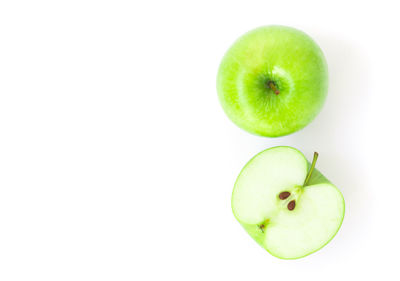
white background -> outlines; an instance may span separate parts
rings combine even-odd
[[[365,277],[394,280],[398,273],[400,225],[399,147],[400,59],[399,15],[395,0],[370,4],[366,1],[117,1],[0,1],[0,280],[319,280],[361,280]],[[316,40],[326,55],[330,72],[329,94],[322,112],[308,127],[288,137],[271,139],[251,135],[239,129],[228,120],[219,104],[215,88],[216,73],[222,56],[235,39],[250,29],[267,24],[289,25],[303,30]],[[291,145],[301,150],[310,159],[314,150],[320,153],[317,167],[342,190],[347,204],[344,224],[335,239],[319,252],[300,260],[284,261],[271,256],[251,239],[235,220],[231,212],[230,197],[235,179],[244,164],[257,152],[274,145]]]

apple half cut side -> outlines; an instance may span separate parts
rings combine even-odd
[[[344,199],[340,191],[319,172],[315,167],[318,154],[314,154],[313,162],[309,163],[301,152],[291,147],[279,146],[262,151],[250,160],[241,171],[236,181],[232,196],[232,209],[236,218],[254,240],[274,256],[283,259],[297,259],[308,255],[322,248],[333,238],[338,231],[343,221],[345,209]]]

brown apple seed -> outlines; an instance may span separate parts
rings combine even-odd
[[[290,192],[284,191],[285,192],[281,192],[279,195],[279,199],[284,200],[290,196]]]
[[[289,202],[287,206],[288,210],[292,211],[293,209],[294,211],[295,205],[296,205],[295,200],[293,200]]]

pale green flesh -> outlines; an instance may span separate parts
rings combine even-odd
[[[327,93],[328,79],[327,67],[323,53],[315,42],[306,34],[296,29],[280,26],[268,26],[258,28],[247,33],[238,39],[226,53],[220,65],[217,80],[217,89],[221,105],[230,119],[238,126],[252,133],[265,136],[274,137],[289,134],[306,126],[319,112],[324,102]],[[267,81],[273,81],[281,93],[277,95],[265,85]]]
[[[236,216],[241,221],[252,224],[259,223],[278,212],[276,206],[277,200],[277,195],[281,192],[298,185],[302,185],[306,176],[308,165],[304,158],[295,150],[282,147],[271,150],[267,153],[257,156],[251,160],[236,181],[232,202]]]
[[[344,200],[339,190],[316,170],[306,187],[302,188],[309,164],[300,152],[290,147],[275,147],[262,152],[249,161],[240,174],[235,184],[232,199],[232,208],[235,216],[251,236],[263,247],[274,256],[285,259],[294,259],[302,257],[314,252],[322,247],[332,239],[340,227],[344,214]],[[291,191],[291,196],[285,200],[280,200],[277,195],[284,191]],[[296,206],[294,210],[288,210],[287,205],[290,200],[296,200]]]

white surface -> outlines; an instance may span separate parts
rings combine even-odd
[[[400,47],[398,7],[396,1],[365,2],[361,1],[22,1],[0,2],[0,280],[309,280],[361,280],[366,277],[393,280],[397,275],[400,229],[399,142],[400,102],[399,79]],[[326,55],[330,71],[330,90],[324,109],[313,123],[303,130],[288,137],[271,139],[253,136],[237,128],[226,118],[217,100],[215,81],[218,65],[225,51],[238,36],[255,27],[270,24],[290,25],[306,31],[319,43]],[[314,149],[320,153],[317,167],[341,189],[346,199],[346,215],[342,229],[330,244],[318,253],[297,261],[282,261],[271,256],[251,239],[234,219],[229,204],[234,181],[243,165],[256,153],[268,147],[281,144],[295,146],[311,159]]]

